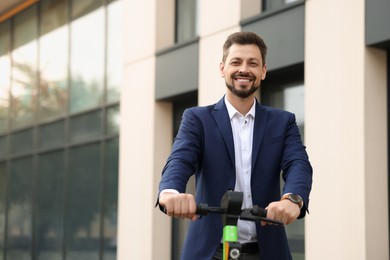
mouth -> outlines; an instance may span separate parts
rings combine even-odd
[[[248,83],[252,81],[254,80],[251,78],[245,78],[239,77],[235,77],[234,80],[240,83]]]

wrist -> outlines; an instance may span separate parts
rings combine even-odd
[[[281,200],[288,200],[294,203],[299,206],[299,209],[302,209],[304,202],[303,204],[303,200],[302,197],[296,194],[291,193],[287,193],[282,196]]]

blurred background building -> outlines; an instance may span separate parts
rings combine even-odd
[[[76,260],[178,259],[189,221],[170,219],[154,208],[161,171],[180,123],[182,111],[189,106],[206,105],[218,101],[225,91],[225,84],[217,72],[222,56],[222,45],[229,34],[238,31],[254,31],[264,38],[269,48],[267,59],[268,73],[259,96],[262,103],[294,112],[314,169],[314,179],[309,216],[286,228],[294,260],[341,259],[389,259],[388,90],[389,86],[390,2],[385,0],[143,0],[0,0],[0,260]],[[193,191],[192,180],[187,189]]]

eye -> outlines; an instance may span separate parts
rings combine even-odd
[[[238,61],[231,61],[231,63],[230,64],[234,66],[236,66],[240,64]]]
[[[259,66],[258,65],[258,63],[256,62],[252,62],[251,61],[250,66],[255,67]]]

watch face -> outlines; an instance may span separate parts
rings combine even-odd
[[[302,200],[302,199],[299,195],[293,194],[289,194],[289,198],[294,202],[296,203],[300,203]]]

